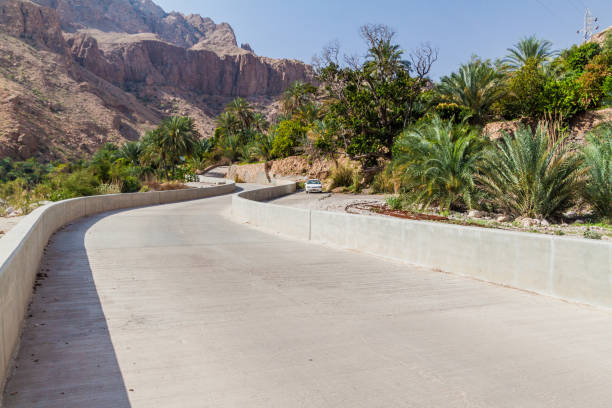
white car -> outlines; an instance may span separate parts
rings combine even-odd
[[[316,179],[309,179],[305,184],[305,191],[306,193],[317,192],[322,192],[322,184],[320,180]]]

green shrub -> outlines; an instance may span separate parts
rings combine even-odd
[[[560,114],[566,121],[570,119],[578,113],[582,112],[586,109],[581,101],[583,93],[583,89],[580,83],[577,76],[571,76],[561,80],[550,78],[544,86],[543,93],[543,103],[542,110],[548,112]]]
[[[588,239],[601,240],[603,236],[602,234],[592,230],[590,228],[586,228],[588,229],[583,233],[583,237]]]
[[[603,105],[608,106],[612,106],[612,74],[611,76],[607,76],[605,80],[604,81],[602,88],[603,96]]]
[[[62,184],[63,187],[70,193],[72,197],[96,195],[96,189],[100,184],[97,178],[87,169],[82,169],[68,175],[68,176]]]
[[[588,144],[583,147],[582,154],[584,160],[583,164],[588,176],[583,191],[583,197],[593,208],[599,216],[612,219],[612,128],[605,128],[599,136],[591,135],[587,136]]]
[[[124,193],[130,193],[137,192],[139,191],[141,187],[141,183],[139,179],[133,176],[127,176],[123,181],[122,187],[121,188],[121,192]]]
[[[514,137],[507,135],[496,147],[489,150],[486,167],[479,179],[481,186],[488,195],[489,204],[498,211],[518,217],[545,218],[557,216],[573,205],[579,188],[579,172],[580,162],[579,157],[563,145],[564,140],[551,144],[545,127],[541,126],[533,133],[529,128],[523,127],[514,133]]]
[[[332,180],[331,184],[331,188],[346,187],[350,187],[353,183],[353,171],[350,167],[346,166],[338,166],[332,173],[331,178]]]
[[[304,138],[306,134],[307,128],[298,121],[296,120],[282,120],[273,131],[274,137],[272,144],[271,157],[284,158],[293,155],[296,149]]]
[[[385,199],[387,204],[391,209],[396,210],[401,210],[403,207],[403,200],[401,196],[390,196]]]
[[[562,58],[567,70],[581,73],[588,63],[597,55],[601,53],[601,46],[597,43],[593,42],[589,42],[578,46],[575,45],[562,53]]]

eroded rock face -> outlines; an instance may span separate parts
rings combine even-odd
[[[192,117],[200,134],[207,136],[214,132],[214,119],[235,96],[245,97],[266,115],[273,101],[292,81],[299,80],[308,81],[312,75],[312,68],[298,61],[278,60],[255,56],[250,47],[238,48],[233,30],[227,23],[216,24],[210,19],[195,15],[185,16],[179,13],[166,13],[149,0],[34,0],[0,0],[0,68],[11,75],[0,75],[0,155],[22,160],[34,156],[46,160],[59,160],[79,158],[90,154],[106,142],[122,143],[127,140],[135,140],[169,115],[187,115]]]
[[[189,48],[201,42],[207,42],[226,47],[230,46],[237,47],[235,35],[228,23],[222,23],[217,25],[209,18],[205,18],[194,14],[186,16],[177,12],[167,13],[150,0],[33,0],[39,5],[56,10],[61,26],[64,31],[72,33],[82,29],[94,29],[106,32],[113,32],[130,34],[145,33],[152,33],[158,35],[160,39],[182,47]]]
[[[107,52],[101,51],[95,38],[80,34],[70,39],[68,43],[76,60],[87,69],[104,79],[118,86],[124,86],[128,83],[142,83],[148,85],[170,86],[212,95],[233,96],[244,96],[275,95],[281,93],[291,83],[297,80],[309,80],[312,76],[312,69],[299,61],[270,59],[256,56],[249,52],[233,55],[219,55],[214,51],[187,49],[159,41],[149,40],[106,45]]]
[[[38,46],[44,47],[59,53],[67,53],[67,47],[56,13],[44,8],[39,7],[32,3],[15,0],[4,0],[0,2],[0,28],[6,33],[12,36],[25,39],[33,43]]]

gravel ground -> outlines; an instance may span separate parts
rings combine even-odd
[[[360,203],[379,204],[385,203],[385,197],[381,195],[368,195],[333,193],[317,193],[307,194],[304,192],[297,193],[272,200],[275,204],[279,204],[289,206],[317,210],[341,212],[345,212],[345,209],[348,205]]]
[[[521,220],[502,222],[496,221],[495,217],[485,216],[469,217],[464,213],[451,213],[449,221],[440,221],[445,222],[459,223],[463,225],[477,226],[490,228],[555,235],[564,235],[574,237],[607,240],[612,240],[612,226],[568,221],[568,223],[545,225],[526,224]],[[276,204],[315,210],[345,212],[347,207],[354,204],[369,204],[376,205],[385,204],[385,195],[361,195],[334,193],[308,194],[304,192],[299,192],[294,194],[271,200]],[[363,214],[381,216],[388,216],[364,209],[352,207],[349,212],[356,214]]]

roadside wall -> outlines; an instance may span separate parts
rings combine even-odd
[[[9,365],[18,343],[22,324],[32,293],[32,289],[44,249],[51,235],[60,227],[78,218],[112,210],[134,207],[147,206],[198,199],[230,193],[236,189],[233,181],[227,184],[213,187],[170,191],[96,196],[70,199],[36,209],[0,239],[0,394],[7,377]]]
[[[528,233],[459,226],[440,223],[310,210],[257,202],[287,194],[292,192],[282,186],[234,195],[232,204],[234,216],[260,227],[292,236],[403,261],[420,266],[477,278],[487,281],[565,299],[599,306],[612,307],[612,244],[606,242]]]

